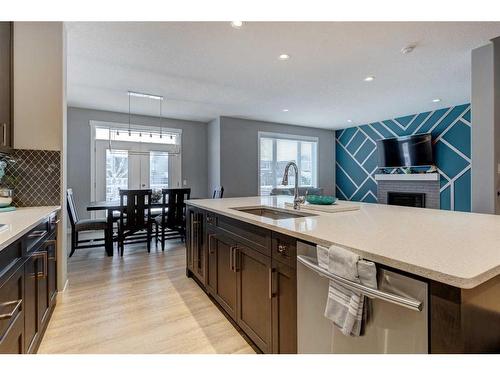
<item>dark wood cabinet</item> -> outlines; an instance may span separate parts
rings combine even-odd
[[[55,215],[36,227],[18,241],[1,251],[3,270],[0,266],[0,353],[36,353],[56,303],[57,289],[57,264],[56,227],[57,221]],[[15,273],[5,282],[1,281],[16,269]],[[14,260],[8,264],[7,256]]]
[[[256,250],[238,243],[234,257],[234,261],[237,277],[237,317],[236,321],[241,328],[264,353],[268,353],[272,352],[271,340],[272,306],[272,277],[271,258],[262,254]]]
[[[204,228],[204,215],[202,211],[190,207],[187,211],[187,259],[188,269],[198,281],[205,285],[206,283],[206,258],[204,248],[205,243]]]
[[[12,86],[12,46],[13,22],[0,22],[0,151],[6,151],[12,147],[12,116],[13,93]]]
[[[273,297],[272,306],[272,340],[273,344],[272,353],[284,353],[288,354],[297,353],[297,292],[296,269],[284,263],[274,260],[272,262],[272,293]]]
[[[212,262],[212,266],[209,270],[209,278],[212,289],[212,296],[228,314],[232,318],[236,321],[237,313],[237,270],[235,266],[236,246],[236,242],[230,236],[219,231],[209,231],[207,237],[209,258]]]
[[[222,216],[217,216],[210,212],[205,212],[205,247],[200,251],[205,251],[206,265],[206,290],[263,353],[297,353],[296,301],[296,240],[287,236],[273,233],[262,228],[253,231],[253,226],[245,223],[238,227],[236,221]],[[188,270],[192,269],[190,258],[195,256],[188,255]],[[197,240],[188,234],[188,244]],[[196,221],[196,208],[191,216]],[[191,232],[195,233],[196,225]]]
[[[16,264],[17,269],[4,283],[0,283],[0,353],[11,354],[20,354],[24,353],[24,313],[25,305],[24,282],[24,269],[22,265]]]

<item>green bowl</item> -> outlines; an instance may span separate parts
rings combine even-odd
[[[337,198],[333,196],[329,196],[311,195],[307,195],[306,197],[306,201],[311,204],[324,205],[330,205],[334,204],[337,200]]]

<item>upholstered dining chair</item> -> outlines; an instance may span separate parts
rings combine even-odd
[[[156,230],[156,241],[161,241],[161,248],[164,252],[165,242],[168,239],[177,239],[179,238],[184,241],[186,236],[185,200],[190,199],[191,188],[175,188],[173,189],[162,189],[162,214],[155,218]]]
[[[74,200],[73,191],[70,187],[67,191],[67,206],[71,227],[71,250],[69,256],[71,258],[77,249],[102,247],[106,245],[108,241],[112,241],[112,238],[108,238],[107,233],[107,219],[79,219],[78,214]],[[90,231],[100,231],[101,229],[104,233],[104,236],[98,238],[79,240],[79,232]]]

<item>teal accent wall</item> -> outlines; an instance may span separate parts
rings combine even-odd
[[[463,211],[471,211],[471,122],[470,103],[382,121],[344,129],[336,131],[336,194],[341,199],[377,203],[377,183],[375,179],[375,174],[378,168],[377,161],[376,140],[409,135],[427,133],[432,133],[434,158],[440,177],[440,201],[441,209]]]

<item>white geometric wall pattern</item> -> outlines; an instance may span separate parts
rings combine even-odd
[[[460,105],[368,124],[336,131],[336,194],[340,199],[369,202],[377,202],[377,183],[375,179],[375,174],[378,168],[377,162],[376,141],[382,139],[417,134],[432,133],[434,159],[440,175],[440,200],[441,209],[464,211],[470,211],[471,199],[471,121],[470,104]]]

